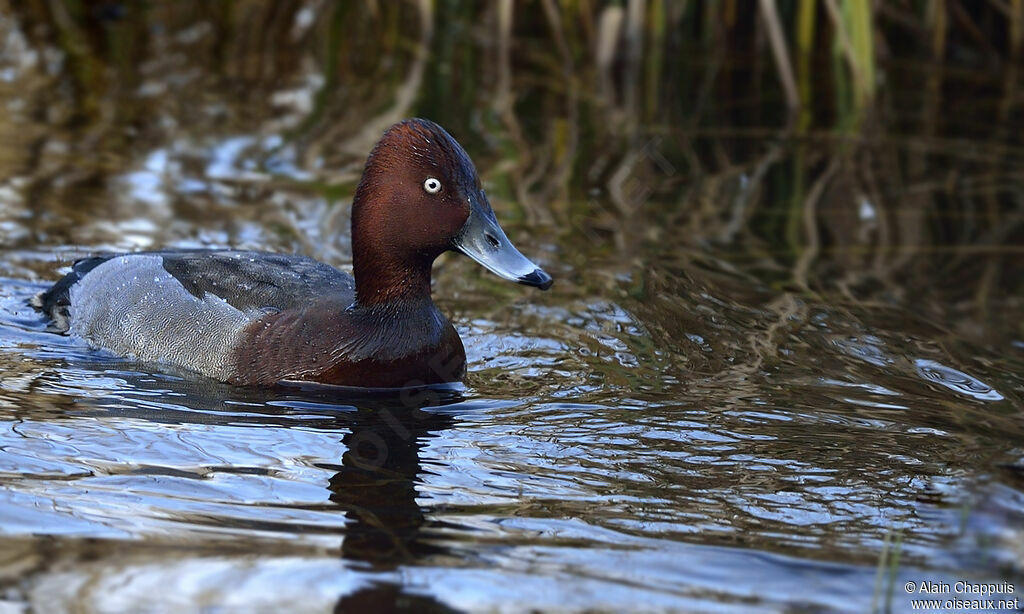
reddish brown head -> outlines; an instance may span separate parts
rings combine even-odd
[[[524,257],[512,246],[496,221],[473,164],[461,146],[439,125],[424,119],[410,119],[391,126],[371,152],[355,195],[352,212],[352,244],[358,304],[366,305],[404,298],[429,297],[430,269],[435,258],[447,249],[455,249],[468,255],[502,277],[547,289],[551,281],[549,276]]]

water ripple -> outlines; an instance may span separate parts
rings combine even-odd
[[[955,392],[983,401],[999,401],[1004,400],[1004,396],[994,389],[980,380],[960,371],[931,360],[923,359],[915,359],[914,363],[917,373],[925,380],[939,384]]]

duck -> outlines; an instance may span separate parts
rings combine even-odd
[[[458,331],[432,301],[431,270],[435,259],[447,250],[462,253],[503,279],[546,290],[553,284],[551,276],[517,250],[500,226],[467,151],[443,128],[431,120],[412,118],[389,127],[368,155],[351,207],[352,275],[302,255],[236,250],[169,250],[97,255],[76,261],[69,272],[30,301],[45,316],[53,333],[79,336],[94,348],[147,363],[161,363],[239,386],[266,386],[295,382],[366,388],[403,388],[460,382],[466,375],[466,353]]]

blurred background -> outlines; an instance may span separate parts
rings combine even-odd
[[[354,503],[343,496],[350,473],[299,454],[220,456],[276,477],[223,489],[221,511],[192,510],[174,487],[145,485],[143,520],[126,527],[95,479],[138,468],[137,449],[111,459],[107,440],[91,430],[71,449],[32,448],[8,462],[4,499],[13,556],[0,576],[13,604],[32,604],[69,578],[106,578],[114,568],[133,590],[185,582],[196,569],[194,535],[230,529],[211,599],[266,561],[264,539],[276,544],[298,598],[343,595],[361,582],[385,582],[374,603],[425,605],[408,595],[432,594],[437,606],[483,610],[519,598],[523,607],[849,611],[910,609],[901,578],[1022,580],[1024,531],[1024,4],[1021,0],[761,1],[636,0],[168,1],[0,0],[0,276],[4,281],[0,408],[13,433],[0,436],[0,449],[21,449],[30,430],[46,441],[71,410],[107,419],[110,437],[133,432],[139,415],[201,429],[195,448],[211,452],[236,434],[239,404],[278,422],[279,439],[319,428],[332,445],[366,427],[365,412],[327,426],[303,423],[310,405],[164,378],[129,362],[104,362],[75,343],[48,335],[24,301],[76,257],[103,250],[221,247],[297,252],[347,268],[349,204],[367,153],[389,124],[414,115],[440,122],[469,151],[509,238],[557,280],[546,295],[508,284],[452,254],[435,265],[435,298],[462,334],[471,358],[467,389],[443,420],[419,422],[391,474],[401,484]],[[294,484],[326,478],[333,504],[377,512],[397,497],[402,506],[368,523],[406,549],[386,556],[374,540],[354,559],[407,575],[399,580],[347,575],[344,586],[322,582],[317,555],[285,546],[312,533],[349,539],[353,520],[326,529],[320,516],[253,530],[250,509],[313,509]],[[191,459],[172,446],[144,471],[167,478],[223,461]],[[59,594],[103,612],[130,599],[110,583]],[[54,501],[47,470],[68,479],[61,515],[39,513]],[[35,537],[63,533],[61,565],[46,562]],[[179,565],[165,577],[148,564],[171,544]],[[435,567],[447,572],[443,590],[410,589]],[[111,529],[134,546],[82,546]],[[253,603],[273,602],[256,583],[244,584]],[[139,395],[156,395],[172,406],[140,406]],[[464,576],[453,571],[496,566],[500,571]],[[513,576],[524,594],[503,593]],[[736,571],[759,568],[764,582]],[[409,546],[425,539],[443,552]]]
[[[424,2],[23,2],[4,9],[2,93],[6,101],[2,127],[3,244],[7,247],[60,244],[130,248],[198,241],[214,244],[281,246],[345,252],[346,210],[365,155],[388,124],[410,116],[426,116],[446,126],[472,153],[504,220],[519,220],[554,247],[569,279],[578,281],[594,258],[608,258],[630,268],[635,260],[671,258],[679,263],[717,259],[778,283],[865,299],[885,294],[930,299],[937,292],[947,306],[971,307],[979,327],[1002,312],[992,301],[1019,296],[1021,231],[1022,9],[1019,2],[663,2]]]

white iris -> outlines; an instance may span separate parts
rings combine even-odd
[[[442,186],[440,181],[437,179],[432,177],[428,177],[424,182],[423,186],[426,192],[433,194],[440,192]]]

